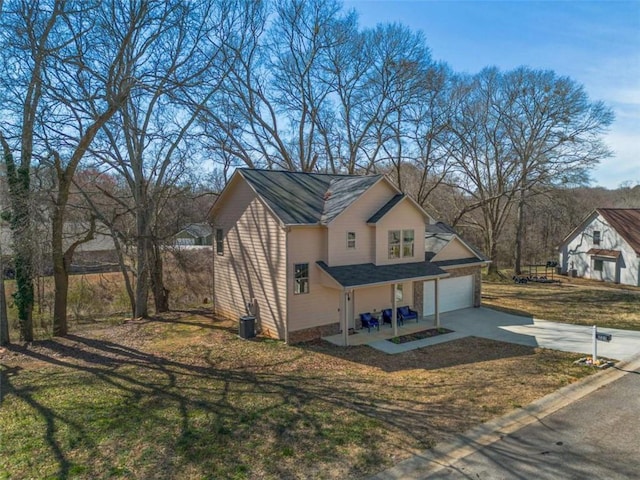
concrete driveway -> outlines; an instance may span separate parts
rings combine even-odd
[[[487,308],[479,307],[440,314],[441,325],[454,331],[461,336],[474,336],[530,346],[591,355],[592,351],[592,327],[567,324],[514,315]],[[598,332],[612,334],[612,342],[597,341],[598,357],[605,357],[622,361],[628,361],[640,352],[640,331],[636,331],[602,328],[598,328]]]

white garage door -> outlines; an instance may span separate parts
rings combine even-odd
[[[473,275],[459,277],[443,279],[439,281],[439,307],[440,313],[461,309],[473,307]],[[424,297],[423,301],[424,309],[424,316],[435,315],[435,281],[426,281],[424,284]]]

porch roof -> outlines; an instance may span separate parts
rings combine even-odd
[[[359,287],[393,283],[412,280],[414,281],[422,279],[426,280],[430,278],[445,277],[451,275],[432,262],[425,261],[421,262],[386,265],[382,265],[378,266],[371,263],[330,267],[323,261],[317,261],[317,265],[336,281],[341,287]]]
[[[586,253],[595,256],[602,257],[617,258],[621,255],[621,251],[617,250],[600,249],[592,248]]]

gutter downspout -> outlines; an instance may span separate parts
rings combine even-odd
[[[284,321],[285,335],[285,339],[284,337],[285,344],[289,345],[289,322],[290,300],[290,295],[292,291],[292,285],[290,285],[290,271],[289,264],[290,266],[289,257],[289,234],[291,229],[288,225],[284,227],[285,239],[285,249],[286,253],[285,272],[286,297],[285,307],[286,309]]]

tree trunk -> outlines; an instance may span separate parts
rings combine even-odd
[[[8,323],[6,296],[4,280],[4,264],[2,254],[1,243],[0,245],[0,346],[8,345],[10,343]]]
[[[135,309],[135,318],[148,318],[149,274],[149,262],[150,240],[149,221],[147,211],[143,206],[139,205],[136,212],[136,230],[137,235],[136,244],[136,269],[137,273],[136,284]],[[139,189],[142,190],[142,185]]]
[[[32,273],[32,263],[29,255],[22,252],[17,252],[15,257],[16,273],[16,293],[14,296],[16,305],[18,309],[18,316],[20,328],[20,339],[26,342],[33,342],[33,320],[32,316],[34,301],[34,291]]]
[[[520,192],[520,197],[518,202],[515,245],[514,260],[514,272],[516,275],[520,275],[522,271],[522,247],[524,234],[525,220],[525,193],[523,188]]]
[[[148,238],[141,236],[137,240],[137,253],[136,251],[137,265],[136,292],[135,301],[135,318],[148,318],[148,306],[149,278],[148,257],[147,253],[148,247]]]
[[[489,227],[485,233],[485,248],[491,262],[488,266],[488,274],[498,274],[499,269],[498,264],[497,244],[494,237],[493,232],[490,227]]]
[[[498,266],[497,255],[497,246],[494,242],[489,248],[490,255],[489,255],[491,262],[488,266],[488,273],[491,274],[497,274],[499,270]]]
[[[54,280],[54,301],[53,324],[53,336],[63,336],[68,334],[67,314],[68,282],[69,284],[67,264],[63,250],[63,234],[64,214],[62,208],[56,207],[52,217],[52,256]]]
[[[156,313],[160,313],[169,311],[169,290],[165,288],[163,281],[163,264],[162,253],[156,242],[154,240],[152,250],[150,251],[151,257],[149,262],[150,268],[150,280],[153,293]]]

